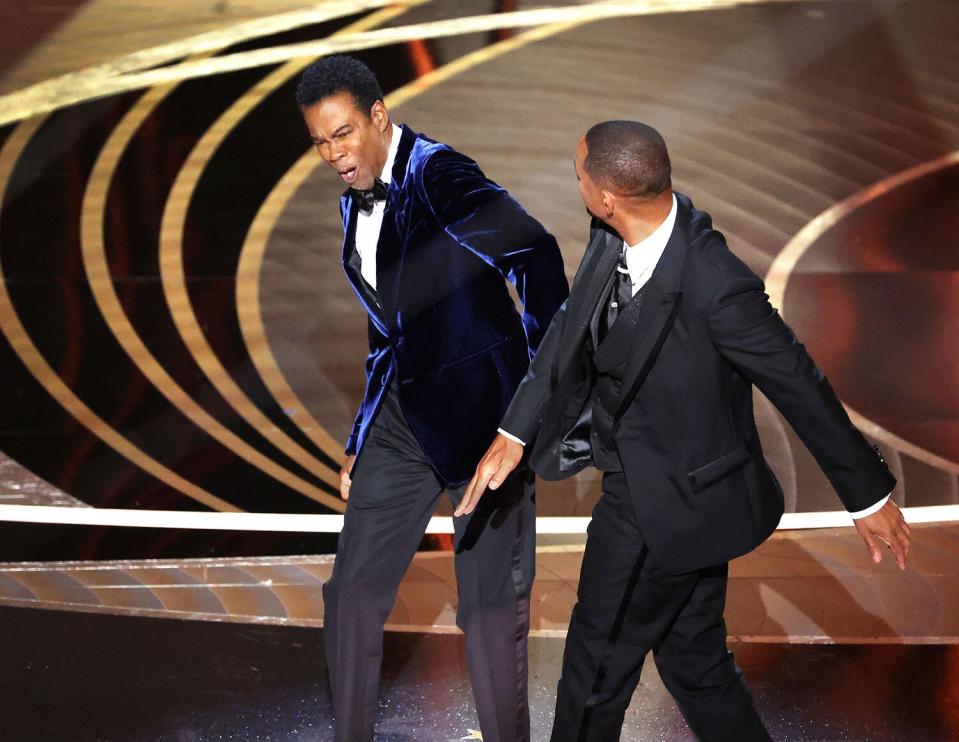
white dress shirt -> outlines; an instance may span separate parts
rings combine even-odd
[[[361,260],[361,275],[374,291],[376,290],[376,250],[385,210],[386,201],[375,201],[371,214],[358,213],[355,235],[355,246]],[[393,167],[398,148],[402,130],[392,122],[392,136],[383,170],[379,177],[387,186],[391,183]]]
[[[677,200],[673,194],[671,209],[664,221],[648,236],[632,247],[624,242],[622,248],[625,253],[627,267],[632,285],[633,296],[649,280],[665,249],[674,227],[677,214]]]
[[[674,194],[671,209],[664,222],[642,241],[632,246],[623,243],[627,267],[632,285],[633,296],[649,280],[665,249],[674,227],[677,213],[677,202]],[[876,512],[885,505],[892,493],[868,508],[850,513],[853,519],[863,518]],[[498,432],[511,440],[525,446],[525,442],[515,436],[500,428]]]

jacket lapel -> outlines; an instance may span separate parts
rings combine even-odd
[[[686,233],[689,216],[687,209],[679,201],[676,223],[662,256],[646,286],[638,315],[632,333],[634,340],[633,350],[628,361],[622,384],[622,392],[614,414],[614,421],[620,418],[635,396],[650,370],[672,326],[681,305],[682,295],[679,286],[688,246]]]
[[[377,292],[388,324],[392,323],[398,312],[398,294],[404,256],[404,242],[400,236],[404,230],[405,221],[408,216],[404,211],[405,206],[402,197],[408,164],[416,136],[409,128],[404,125],[400,127],[400,140],[391,173],[391,181],[388,187],[385,210],[376,249],[377,263]]]
[[[344,225],[343,255],[342,259],[344,270],[351,285],[373,321],[381,333],[388,334],[385,325],[383,313],[375,295],[361,275],[359,256],[355,246],[355,238],[358,208],[348,191],[341,196],[341,209]]]
[[[605,313],[610,300],[616,278],[617,272],[615,268],[610,273],[605,283],[598,296],[590,316],[589,327],[590,336],[592,340],[593,348],[598,350],[600,346],[599,329],[601,319]]]
[[[622,239],[602,226],[594,230],[586,250],[587,255],[575,277],[570,297],[569,322],[565,335],[564,346],[567,357],[561,358],[557,368],[566,368],[580,351],[584,339],[605,289],[609,282],[622,246]]]

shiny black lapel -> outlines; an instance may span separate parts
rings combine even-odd
[[[391,181],[388,187],[385,211],[377,245],[377,285],[379,298],[388,324],[394,324],[398,308],[398,294],[404,256],[403,247],[406,242],[402,237],[409,214],[405,213],[406,205],[402,199],[409,160],[417,136],[404,124],[400,129],[400,140],[391,173]]]
[[[615,269],[610,272],[604,285],[601,290],[590,315],[589,328],[589,332],[594,348],[598,349],[600,345],[599,336],[599,328],[601,317],[605,314],[615,283],[617,272]]]
[[[384,335],[388,334],[381,308],[377,301],[377,297],[363,278],[360,272],[360,262],[358,253],[355,247],[355,237],[358,208],[348,191],[341,196],[341,207],[344,217],[343,266],[349,281],[374,323]]]
[[[559,360],[558,368],[565,368],[579,351],[590,325],[591,319],[614,270],[623,243],[620,237],[604,226],[593,231],[590,242],[586,249],[586,256],[574,280],[570,296],[569,318],[563,344],[567,356]]]
[[[675,225],[666,247],[653,273],[645,287],[643,300],[633,330],[634,344],[623,379],[621,396],[613,417],[618,420],[635,396],[653,364],[670,330],[681,305],[682,292],[678,290],[688,247],[687,228],[689,221],[689,211],[679,202]]]

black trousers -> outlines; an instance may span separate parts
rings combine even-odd
[[[652,650],[659,673],[689,725],[700,740],[731,742],[769,741],[750,694],[726,645],[726,629],[723,617],[727,580],[727,564],[680,575],[670,575],[658,567],[645,545],[637,524],[623,472],[604,474],[602,495],[592,514],[578,588],[578,602],[573,610],[558,689],[552,741],[607,741],[620,739],[624,716],[639,679],[645,656]]]
[[[331,579],[323,586],[326,654],[331,680],[336,741],[361,742],[372,739],[377,705],[384,624],[395,600],[398,586],[410,563],[444,487],[430,467],[404,417],[393,389],[389,391],[352,472],[352,485]],[[455,568],[458,590],[457,624],[465,633],[466,655],[483,738],[488,742],[529,740],[527,635],[529,630],[530,591],[534,577],[535,525],[532,473],[525,467],[514,472],[497,492],[487,492],[472,515],[454,519]],[[463,487],[448,492],[455,506],[463,494]]]

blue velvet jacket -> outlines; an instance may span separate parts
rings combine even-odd
[[[399,401],[410,426],[437,475],[449,487],[467,482],[485,451],[554,314],[569,294],[557,241],[503,189],[486,178],[476,163],[449,147],[403,127],[388,189],[386,209],[377,246],[377,289],[375,294],[361,276],[355,241],[357,207],[348,190],[340,200],[344,229],[343,264],[348,278],[369,315],[369,353],[366,363],[367,387],[345,453],[362,455],[362,447],[388,387],[396,376]],[[519,315],[503,278],[513,283],[524,305]]]

